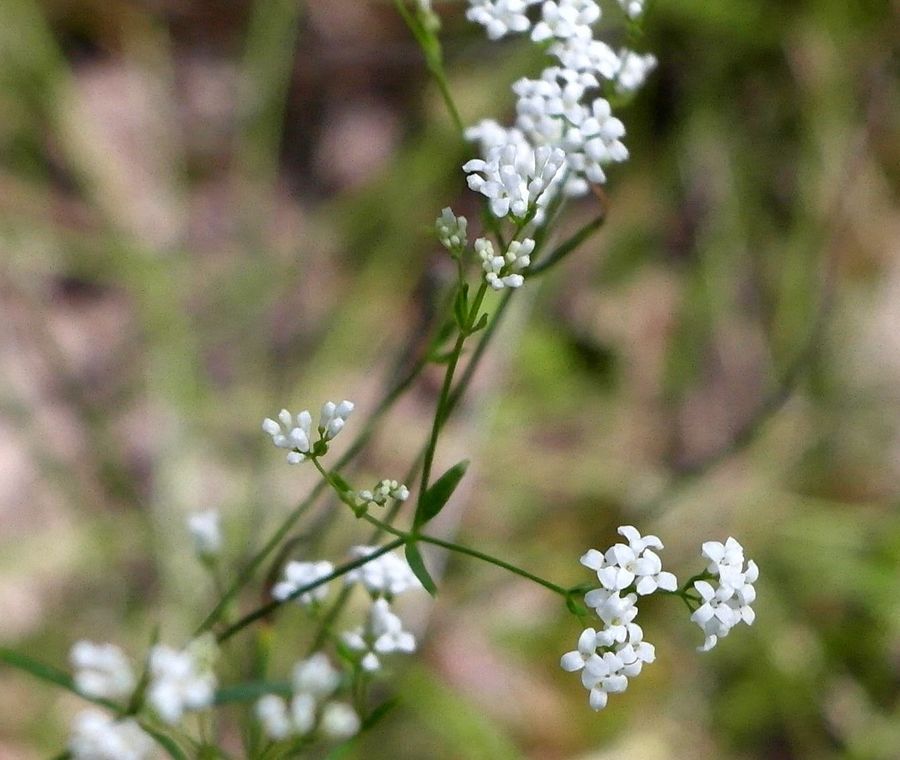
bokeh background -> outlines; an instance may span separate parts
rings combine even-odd
[[[623,116],[633,159],[609,174],[607,225],[560,269],[521,291],[439,452],[438,469],[469,455],[475,462],[440,529],[566,585],[589,579],[577,559],[586,548],[608,546],[623,522],[663,535],[669,569],[692,574],[700,541],[735,534],[762,568],[756,626],[737,629],[710,654],[696,654],[700,633],[674,601],[648,599],[640,618],[660,658],[600,715],[590,711],[578,679],[557,668],[581,630],[555,597],[495,568],[450,560],[436,604],[412,602],[423,640],[421,653],[396,667],[383,691],[402,700],[349,758],[850,758],[888,760],[900,757],[900,126],[897,75],[900,5],[887,0],[657,0],[648,16],[646,47],[660,58],[658,71]],[[183,531],[187,511],[217,506],[226,518],[229,566],[237,567],[314,483],[311,472],[286,467],[259,431],[259,420],[282,406],[315,408],[324,398],[353,398],[361,421],[395,373],[425,343],[453,272],[428,229],[445,204],[477,220],[479,205],[458,167],[474,152],[456,134],[410,35],[389,2],[358,0],[0,0],[0,642],[61,666],[75,638],[114,640],[138,656],[156,624],[171,643],[188,634],[215,598]],[[462,2],[436,2],[452,90],[466,121],[511,117],[511,81],[545,64],[526,40],[492,43],[464,19]],[[0,758],[29,760],[59,752],[78,700],[0,668]],[[391,412],[353,471],[361,482],[403,473],[426,435],[441,369],[430,368]],[[298,528],[294,555],[336,558],[368,533],[323,501]],[[285,667],[302,652],[308,624],[291,609],[270,629],[276,665]],[[593,197],[569,209],[572,230],[599,210]],[[261,577],[240,604],[248,610],[262,598]],[[230,653],[236,659],[256,640],[248,633]]]

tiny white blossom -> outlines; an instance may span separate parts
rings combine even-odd
[[[644,9],[644,0],[618,0],[619,4],[626,13],[630,19],[635,19],[640,17]]]
[[[222,546],[222,537],[219,512],[213,509],[188,514],[187,523],[188,530],[193,540],[196,553],[200,558],[211,558],[216,556],[220,553]]]
[[[149,735],[143,731],[135,720],[129,718],[117,720],[93,708],[78,713],[74,718],[71,736],[67,745],[73,760],[144,760],[154,755],[155,744]]]
[[[369,610],[365,625],[344,633],[342,637],[344,642],[350,649],[365,654],[361,662],[362,667],[368,671],[378,670],[381,666],[379,655],[387,655],[397,653],[410,653],[416,650],[416,641],[413,634],[403,629],[402,621],[391,609],[388,601],[382,597],[375,600]]]
[[[557,58],[564,69],[576,72],[583,72],[599,76],[608,80],[615,79],[622,66],[620,58],[612,48],[603,41],[581,37],[572,37],[555,43],[550,47],[548,52]]]
[[[133,692],[137,682],[130,661],[120,648],[109,643],[97,644],[82,640],[74,644],[70,652],[70,663],[75,670],[74,681],[76,689],[82,694],[89,697],[116,699],[127,697]]]
[[[276,741],[288,737],[293,731],[293,727],[285,700],[273,693],[260,698],[255,705],[255,713],[262,726],[267,737]]]
[[[272,587],[272,596],[279,601],[284,601],[301,588],[317,581],[333,572],[334,568],[333,563],[324,560],[313,562],[290,561],[284,568],[284,579]],[[328,584],[324,583],[300,595],[296,600],[300,605],[308,605],[314,602],[323,600],[328,594]]]
[[[568,672],[574,672],[583,669],[588,660],[596,653],[597,647],[597,631],[593,628],[587,628],[582,633],[579,638],[576,650],[565,653],[561,658],[560,665],[562,669]]]
[[[421,583],[412,571],[405,559],[396,553],[388,552],[345,574],[345,584],[361,583],[373,596],[385,596],[392,598],[412,589],[422,589]],[[363,558],[376,551],[377,547],[363,546],[356,546],[349,549],[352,558]]]
[[[320,723],[320,729],[325,736],[334,740],[340,740],[352,737],[359,731],[361,724],[359,717],[349,705],[339,702],[331,702],[323,707]]]
[[[341,678],[341,673],[331,665],[330,661],[326,655],[320,652],[314,654],[310,657],[295,664],[293,671],[293,687],[295,691],[308,693],[318,699],[330,696],[339,686]]]
[[[467,219],[462,216],[455,216],[451,208],[443,208],[441,215],[436,221],[435,226],[439,242],[450,251],[459,251],[465,248],[467,244]]]
[[[619,592],[602,588],[589,591],[585,596],[585,603],[594,610],[598,616],[605,624],[604,630],[598,636],[602,635],[609,640],[621,642],[627,638],[628,632],[627,625],[633,621],[639,611],[636,606],[637,594],[629,594],[622,598]]]
[[[541,0],[470,0],[470,7],[466,13],[468,19],[485,27],[488,37],[493,40],[497,40],[510,33],[522,33],[528,31],[531,27],[531,22],[526,14],[527,8]]]
[[[615,75],[617,92],[628,93],[633,92],[642,86],[650,73],[654,70],[657,64],[657,58],[651,54],[642,55],[630,50],[622,49],[618,56],[618,69]]]
[[[677,587],[677,579],[672,573],[662,570],[662,563],[659,557],[650,547],[660,549],[664,546],[658,537],[651,535],[644,537],[632,526],[621,526],[617,532],[628,540],[628,544],[617,543],[604,554],[596,550],[591,550],[581,558],[581,563],[597,572],[597,576],[604,588],[610,591],[621,591],[636,583],[637,594],[644,595],[652,593],[659,588],[668,591],[675,591]]]
[[[211,666],[212,646],[206,638],[200,637],[184,650],[176,650],[164,645],[157,645],[152,648],[149,659],[150,681],[147,692],[147,700],[159,716],[168,724],[177,724],[185,711],[201,710],[211,705],[217,682]]]
[[[510,143],[490,150],[487,160],[473,159],[463,165],[463,169],[468,175],[467,180],[469,188],[486,196],[489,200],[492,213],[501,218],[511,214],[517,218],[524,218],[530,210],[546,204],[549,199],[546,192],[565,161],[565,155],[560,149],[541,146],[535,149]]]
[[[508,128],[501,125],[493,119],[484,119],[474,126],[467,128],[464,133],[465,139],[478,143],[482,158],[486,159],[493,148],[497,148],[507,144],[513,144],[526,149],[530,146],[523,132],[515,127]]]
[[[595,710],[603,709],[607,703],[608,694],[624,692],[627,688],[628,679],[622,672],[625,666],[621,658],[613,652],[606,652],[601,655],[596,653],[590,657],[582,671],[582,683],[590,692],[589,700],[591,707]]]
[[[565,39],[575,37],[587,39],[592,36],[591,25],[601,17],[601,10],[595,0],[548,0],[542,4],[541,13],[541,21],[536,24],[531,33],[532,40],[539,41],[555,38]]]

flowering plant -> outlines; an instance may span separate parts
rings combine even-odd
[[[371,542],[348,548],[345,560],[296,555],[289,534],[305,510],[296,509],[227,585],[188,641],[173,645],[154,640],[145,655],[134,659],[113,643],[75,642],[70,654],[72,676],[4,649],[3,660],[77,693],[93,705],[75,717],[67,754],[77,760],[148,758],[161,749],[173,758],[225,756],[208,718],[219,706],[244,704],[245,754],[257,758],[292,757],[350,739],[374,725],[390,702],[377,702],[375,686],[396,658],[417,651],[417,634],[402,616],[405,596],[437,593],[438,581],[421,547],[430,546],[493,565],[535,583],[555,595],[584,626],[575,648],[560,657],[562,670],[580,673],[592,709],[606,708],[609,694],[621,693],[657,655],[637,620],[639,600],[654,594],[680,598],[705,636],[700,649],[707,652],[740,623],[752,624],[758,568],[735,539],[702,543],[703,569],[681,585],[661,561],[662,540],[628,525],[618,528],[623,542],[585,552],[580,563],[596,574],[596,582],[561,585],[484,551],[436,535],[430,526],[451,501],[468,468],[466,459],[434,478],[435,457],[446,422],[459,403],[515,292],[563,261],[604,222],[604,211],[569,238],[552,245],[566,205],[607,180],[607,170],[629,158],[625,125],[613,112],[637,91],[656,65],[653,56],[624,47],[616,50],[594,34],[602,13],[597,0],[471,0],[466,15],[493,39],[525,34],[547,54],[549,64],[537,79],[521,78],[511,86],[517,98],[515,123],[508,127],[489,119],[465,129],[442,72],[437,17],[428,2],[395,3],[419,43],[461,134],[480,152],[461,166],[468,187],[485,200],[481,233],[470,242],[468,220],[445,207],[435,221],[435,236],[455,264],[456,276],[448,303],[447,329],[416,368],[391,389],[343,456],[334,461],[331,449],[360,416],[353,401],[325,401],[318,415],[284,409],[262,421],[262,429],[290,465],[313,469],[321,480],[313,495],[329,489],[351,517],[373,527]],[[366,441],[378,418],[407,388],[427,363],[442,364],[444,373],[427,440],[404,478],[388,472],[372,488],[360,488],[341,473]],[[225,681],[220,654],[224,645],[293,602],[304,611],[314,631],[312,650],[297,660],[288,680]],[[220,583],[225,541],[218,512],[208,510],[191,515],[186,526],[200,561]],[[266,586],[267,602],[241,615],[235,609],[240,593],[271,558],[278,578]],[[629,0],[607,8],[633,41],[638,39],[645,8],[640,0]],[[361,615],[344,616],[353,592],[367,600]],[[474,340],[478,343],[462,369],[465,349]],[[491,310],[490,291],[503,291]]]

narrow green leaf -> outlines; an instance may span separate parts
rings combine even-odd
[[[452,467],[430,486],[420,499],[414,520],[414,530],[424,525],[440,513],[459,484],[469,464],[469,460],[463,460]]]
[[[332,470],[329,475],[333,483],[343,492],[351,492],[355,489],[338,473]]]
[[[365,731],[371,728],[379,722],[392,710],[400,704],[400,698],[393,698],[379,704],[363,721],[361,731]]]
[[[405,545],[405,555],[408,563],[411,569],[427,591],[434,597],[437,593],[437,588],[425,565],[421,554],[416,544],[411,542]]]
[[[224,687],[217,691],[214,700],[214,704],[219,705],[223,704],[249,702],[254,701],[267,694],[276,694],[287,697],[291,696],[293,692],[290,682],[251,681]]]
[[[579,617],[583,616],[587,614],[587,609],[574,600],[572,597],[566,597],[566,605],[570,612],[575,615]]]
[[[28,673],[39,679],[77,694],[71,675],[53,666],[40,662],[13,650],[5,648],[0,648],[0,662],[4,662],[8,665]]]
[[[487,326],[488,320],[488,313],[483,313],[479,319],[473,327],[469,331],[470,335],[475,333]]]
[[[142,722],[140,727],[155,740],[166,752],[174,760],[189,760],[188,756],[175,741],[173,738]]]

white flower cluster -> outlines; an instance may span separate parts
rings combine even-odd
[[[565,154],[560,148],[544,145],[534,148],[526,144],[509,142],[489,149],[485,159],[473,159],[465,163],[462,168],[468,174],[467,181],[469,188],[487,197],[492,213],[500,219],[510,214],[519,219],[525,219],[530,212],[546,205],[550,197],[547,192],[566,160]]]
[[[405,592],[422,588],[421,583],[412,571],[405,559],[390,551],[347,573],[344,579],[347,585],[358,583],[366,589],[373,599],[364,624],[343,634],[342,639],[347,647],[361,655],[360,664],[363,669],[371,672],[381,669],[381,656],[397,653],[410,653],[416,650],[416,641],[413,634],[405,630],[401,618],[391,609],[391,601]],[[358,546],[351,548],[351,555],[357,558],[367,557],[375,551],[375,547]]]
[[[384,507],[389,498],[397,501],[406,501],[410,493],[406,485],[402,484],[395,480],[383,479],[370,490],[363,490],[356,493],[355,498],[358,507]]]
[[[479,238],[475,241],[474,250],[481,260],[485,281],[495,290],[500,290],[507,287],[512,288],[519,288],[524,282],[524,276],[520,273],[527,269],[531,262],[530,256],[534,249],[535,243],[534,239],[513,240],[509,245],[505,255],[497,255],[491,241],[485,238]]]
[[[223,542],[220,523],[220,516],[218,510],[210,509],[200,512],[196,512],[188,515],[187,522],[188,531],[193,541],[196,554],[202,559],[212,559],[219,555]]]
[[[148,663],[150,680],[147,690],[147,701],[162,720],[171,725],[177,724],[185,712],[203,710],[212,704],[218,680],[213,672],[213,663],[217,653],[215,642],[211,636],[204,636],[192,641],[185,650],[177,650],[164,645],[156,645],[151,650]]]
[[[284,699],[274,694],[265,695],[256,704],[256,714],[268,738],[276,741],[291,737],[304,737],[318,729],[325,737],[336,740],[349,738],[357,733],[361,725],[359,717],[350,706],[342,702],[328,701],[341,684],[341,673],[333,667],[325,654],[318,653],[296,664],[293,673],[293,695],[289,703]]]
[[[78,713],[74,719],[68,748],[73,760],[145,760],[154,754],[155,744],[149,735],[143,731],[134,719],[117,720],[97,710],[89,709]]]
[[[363,654],[360,664],[363,669],[370,672],[378,671],[381,667],[380,655],[387,655],[395,653],[413,653],[416,648],[416,641],[413,634],[404,630],[400,617],[393,612],[387,599],[381,598],[375,600],[370,608],[365,624],[360,627],[342,634],[342,639],[349,649]]]
[[[492,213],[501,218],[510,213],[521,219],[531,204],[545,205],[558,187],[569,197],[587,194],[590,183],[604,183],[606,165],[626,160],[629,152],[622,141],[626,131],[622,122],[611,114],[610,103],[599,95],[606,81],[617,92],[632,92],[640,87],[657,62],[652,55],[641,55],[627,49],[613,50],[608,44],[594,38],[593,25],[601,18],[601,10],[596,0],[469,0],[468,19],[484,26],[490,39],[497,39],[511,33],[529,33],[533,42],[553,41],[547,50],[560,64],[546,68],[538,80],[520,79],[512,88],[518,98],[516,126],[508,129],[489,119],[465,131],[467,139],[479,142],[483,161],[464,164],[470,188],[489,197]],[[527,174],[527,156],[543,148],[562,151],[563,162],[550,164],[533,193],[522,192],[536,176]],[[643,14],[643,2],[619,0],[628,16],[633,19]],[[471,172],[483,172],[484,178]]]
[[[651,535],[643,537],[634,526],[622,526],[617,530],[629,543],[616,543],[604,553],[593,548],[581,557],[581,563],[596,572],[602,587],[587,592],[585,602],[603,623],[603,629],[586,628],[579,638],[577,649],[562,655],[560,666],[568,672],[582,671],[582,684],[590,693],[589,701],[592,708],[598,711],[607,705],[608,694],[622,692],[627,688],[629,678],[638,676],[644,664],[655,660],[655,647],[643,640],[643,630],[634,621],[638,613],[637,603],[638,595],[648,595],[659,589],[673,591],[678,587],[674,574],[662,570],[661,560],[653,550],[664,548],[658,537]],[[627,593],[633,587],[637,593]]]
[[[696,580],[693,585],[703,602],[691,615],[691,620],[701,627],[706,637],[704,644],[697,649],[707,652],[715,646],[719,638],[727,636],[731,629],[741,622],[751,625],[755,619],[755,612],[750,606],[756,599],[755,583],[759,573],[756,563],[752,559],[745,564],[743,546],[730,536],[724,544],[719,542],[707,542],[702,545],[702,556],[708,560],[707,574],[718,581],[716,588],[706,580]]]
[[[269,418],[263,419],[262,428],[271,437],[276,447],[289,450],[287,461],[291,464],[299,464],[311,455],[321,455],[327,451],[327,443],[335,437],[343,428],[354,407],[352,402],[345,400],[337,404],[330,401],[323,404],[317,429],[318,441],[313,441],[312,428],[312,417],[307,409],[294,416],[286,409],[281,409],[277,420]]]
[[[393,552],[388,552],[346,573],[345,578],[345,585],[361,584],[373,598],[384,597],[390,600],[410,590],[422,589],[421,584],[403,557]],[[369,546],[355,546],[350,549],[350,555],[354,560],[366,557],[376,551],[377,547]]]
[[[285,601],[300,589],[329,575],[335,570],[332,563],[325,560],[311,562],[291,561],[284,567],[284,579],[273,586],[272,595],[276,600]],[[328,584],[324,583],[298,596],[295,601],[304,606],[309,606],[315,602],[322,601],[328,594]]]
[[[627,688],[628,680],[641,672],[643,665],[655,661],[655,647],[643,640],[643,630],[634,622],[638,613],[637,600],[658,590],[681,596],[693,610],[691,619],[703,629],[707,639],[699,651],[708,651],[739,622],[752,623],[756,615],[750,606],[756,598],[754,584],[758,577],[758,566],[751,560],[745,563],[743,548],[733,537],[723,543],[713,541],[702,544],[702,555],[708,563],[704,572],[688,581],[680,590],[676,577],[663,569],[657,550],[664,547],[657,535],[642,536],[634,526],[621,526],[617,531],[628,543],[617,543],[604,552],[592,549],[581,557],[581,564],[596,572],[601,587],[586,592],[584,600],[604,625],[600,630],[590,627],[582,632],[576,649],[561,656],[561,667],[568,672],[582,671],[582,684],[590,691],[590,706],[597,711],[606,706],[609,694],[621,692]],[[715,587],[708,580],[718,580]],[[696,595],[687,590],[691,585]]]
[[[110,643],[97,644],[87,641],[78,641],[70,650],[70,663],[75,671],[73,680],[76,688],[80,693],[88,697],[111,699],[121,699],[129,696],[133,691],[137,683],[130,661],[120,648]]]

